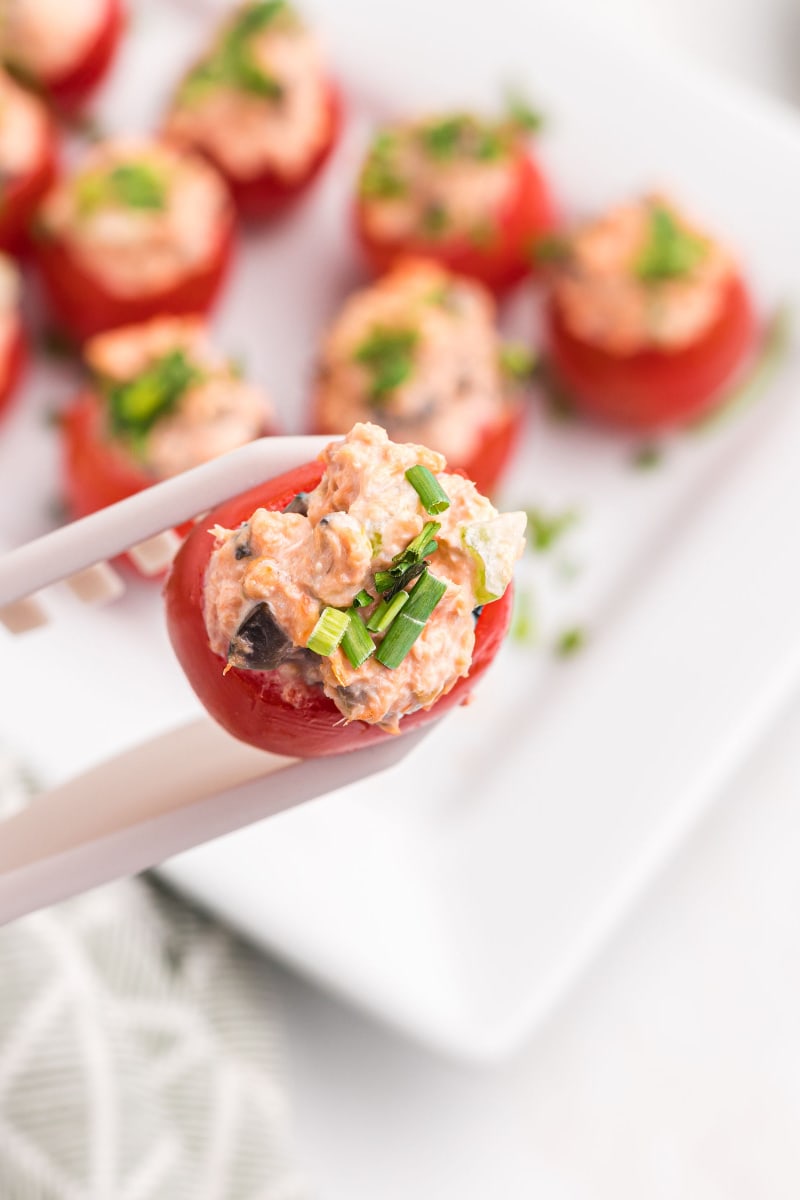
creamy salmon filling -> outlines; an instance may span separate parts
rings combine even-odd
[[[208,153],[232,178],[250,180],[267,171],[289,182],[302,177],[330,137],[328,88],[322,55],[316,39],[302,24],[288,5],[277,0],[265,0],[243,6],[222,29],[209,54],[187,75],[166,123],[166,133],[175,140]]]
[[[123,298],[155,294],[174,286],[206,267],[218,252],[222,232],[230,218],[230,203],[223,181],[205,161],[155,141],[119,139],[96,146],[76,174],[60,183],[45,200],[41,213],[44,233],[63,241],[83,268],[96,277],[107,290]]]
[[[108,437],[120,439],[146,470],[158,478],[168,478],[236,448],[262,435],[272,420],[272,407],[261,391],[241,379],[235,367],[211,346],[202,320],[195,318],[158,318],[150,322],[99,335],[88,342],[85,356],[106,404]]]
[[[107,13],[108,0],[2,0],[0,7],[0,37],[2,41],[2,57],[37,80],[56,79],[70,72],[87,54],[98,35]]]
[[[4,186],[19,177],[27,175],[38,167],[44,154],[47,136],[48,122],[46,111],[41,101],[19,86],[0,68],[0,204]]]
[[[390,436],[432,446],[454,464],[466,464],[478,450],[484,434],[508,417],[517,401],[514,387],[501,365],[502,350],[496,327],[496,305],[483,286],[451,274],[431,261],[415,260],[401,264],[376,284],[352,296],[322,345],[316,388],[316,422],[323,433],[342,433],[359,421],[374,421],[386,427]]]
[[[365,231],[372,237],[385,241],[426,240],[433,244],[446,238],[465,239],[481,246],[491,242],[500,215],[514,188],[516,159],[521,149],[520,131],[511,124],[482,122],[473,116],[460,114],[427,121],[387,126],[375,137],[361,173],[359,187]]]
[[[20,292],[20,279],[18,270],[10,259],[0,254],[0,388],[4,385],[8,377],[8,370],[10,363],[10,353],[14,343],[19,336],[20,330],[19,302]]]
[[[564,321],[574,336],[609,353],[623,356],[650,349],[678,352],[702,337],[720,315],[735,267],[726,249],[692,224],[665,197],[653,196],[615,208],[603,217],[578,229],[561,247],[551,267],[553,294]]]
[[[443,456],[417,445],[391,443],[382,427],[358,423],[343,441],[331,444],[322,455],[323,481],[298,505],[303,511],[273,512],[258,508],[239,530],[214,529],[216,541],[205,579],[204,614],[211,649],[237,667],[249,665],[240,650],[259,644],[262,664],[268,661],[280,680],[288,703],[301,685],[319,685],[348,721],[362,720],[396,732],[402,716],[433,704],[469,672],[475,640],[474,609],[503,593],[524,547],[525,513],[500,514],[469,480],[445,473]],[[382,644],[392,630],[372,633],[375,644],[365,660],[355,667],[340,645],[327,655],[306,648],[326,609],[346,611],[361,597],[358,619],[368,624],[378,608],[379,582],[431,521],[405,471],[419,465],[428,468],[445,492],[450,506],[436,516],[435,546],[426,556],[427,567],[405,586],[409,604],[429,574],[441,583],[442,595],[402,660],[390,668],[380,661]]]

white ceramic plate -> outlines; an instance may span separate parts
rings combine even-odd
[[[532,411],[527,441],[504,491],[508,503],[578,509],[582,519],[552,556],[525,562],[519,582],[536,596],[540,646],[507,645],[473,705],[442,723],[395,774],[256,826],[171,862],[165,874],[269,948],[335,990],[439,1049],[469,1058],[495,1058],[531,1031],[746,752],[800,677],[800,574],[795,515],[800,509],[800,358],[794,348],[761,403],[717,429],[668,441],[662,467],[645,473],[630,466],[635,443],[574,425],[559,425]],[[275,395],[289,431],[303,427],[303,398],[317,335],[356,276],[346,217],[348,190],[370,126],[383,114],[453,104],[497,105],[506,82],[520,83],[550,116],[541,152],[568,213],[587,211],[657,183],[666,186],[739,249],[763,313],[799,291],[800,124],[776,106],[711,82],[617,42],[568,7],[498,0],[490,7],[408,0],[401,6],[322,0],[304,5],[325,29],[351,111],[346,141],[312,200],[271,231],[251,235],[219,315],[218,336]],[[25,749],[46,778],[59,778],[197,711],[169,652],[153,591],[137,584],[115,609],[94,616],[62,602],[60,625],[13,643],[3,639],[0,733]],[[9,544],[46,528],[54,480],[54,437],[41,418],[73,385],[62,367],[38,367],[25,400],[0,436],[0,536]],[[139,7],[125,54],[100,109],[109,128],[145,128],[154,123],[175,72],[205,34],[194,5],[151,3]],[[589,633],[586,650],[564,662],[551,652],[560,632],[577,624]],[[508,316],[509,327],[523,331],[534,318],[523,298]]]

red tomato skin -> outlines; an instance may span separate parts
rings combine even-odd
[[[497,295],[507,291],[533,271],[533,247],[537,239],[553,230],[557,222],[556,209],[547,183],[539,167],[526,151],[517,157],[515,186],[497,220],[497,236],[483,247],[464,239],[415,239],[388,241],[379,240],[368,231],[364,217],[364,203],[358,198],[355,205],[354,218],[357,238],[374,273],[380,275],[406,256],[426,257],[434,260],[453,271],[481,281]]]
[[[522,405],[516,405],[503,420],[484,432],[479,448],[467,462],[448,468],[462,471],[466,477],[474,482],[481,493],[490,495],[495,491],[520,440],[524,422],[524,410]]]
[[[342,101],[339,89],[330,83],[327,97],[329,128],[328,135],[324,143],[313,157],[302,175],[289,182],[271,171],[266,171],[252,178],[242,179],[227,172],[222,164],[212,155],[206,155],[226,180],[237,210],[241,217],[250,222],[259,222],[275,217],[288,208],[307,190],[320,173],[331,154],[339,138],[342,122]]]
[[[0,252],[13,255],[24,255],[30,248],[30,225],[39,204],[54,182],[57,174],[57,145],[53,127],[49,118],[42,155],[32,170],[22,176],[15,178],[5,187],[0,205]]]
[[[556,305],[551,299],[546,314],[546,341],[551,364],[580,411],[602,422],[643,433],[694,420],[720,400],[720,390],[730,381],[756,340],[756,319],[748,291],[740,277],[732,280],[719,318],[701,339],[683,350],[671,353],[650,350],[627,356],[615,356],[579,340],[567,328]]]
[[[18,323],[17,328],[10,344],[7,355],[6,366],[3,380],[0,384],[0,417],[9,407],[26,366],[28,354],[27,344],[22,325]]]
[[[312,490],[322,477],[322,464],[315,462],[298,468],[226,502],[196,524],[179,551],[167,581],[165,591],[167,626],[172,645],[193,689],[212,717],[236,738],[269,752],[305,758],[342,753],[374,744],[395,736],[359,720],[343,726],[341,713],[319,688],[299,686],[296,704],[289,704],[281,695],[274,673],[232,670],[223,676],[224,659],[210,651],[203,613],[204,578],[215,540],[208,530],[215,522],[232,529],[248,518],[258,506],[279,511],[299,492]],[[427,724],[469,697],[474,683],[483,674],[498,651],[511,619],[511,587],[500,600],[484,607],[476,626],[476,645],[469,677],[459,680],[453,689],[428,711],[420,710],[401,719],[403,733]]]
[[[76,517],[83,517],[137,493],[152,485],[156,480],[135,462],[123,447],[117,446],[104,435],[102,406],[97,396],[88,390],[80,394],[63,416],[61,426],[62,437],[63,485],[64,496],[70,512]]]
[[[226,276],[234,246],[233,220],[226,220],[220,227],[218,240],[205,266],[171,287],[160,292],[128,297],[114,295],[79,263],[66,244],[47,236],[35,241],[35,253],[49,305],[58,323],[79,343],[100,332],[126,325],[140,323],[160,315],[191,315],[205,313],[211,308]]]
[[[106,75],[116,54],[124,25],[124,15],[121,0],[107,0],[105,16],[93,41],[81,59],[68,70],[60,75],[38,80],[42,87],[62,111],[73,112],[81,108]]]

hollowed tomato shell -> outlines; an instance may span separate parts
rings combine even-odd
[[[27,344],[21,324],[18,324],[7,351],[5,366],[0,379],[0,416],[4,413],[12,400],[21,376],[25,367],[27,356]]]
[[[368,201],[357,198],[354,217],[357,236],[369,263],[376,274],[381,274],[407,256],[419,256],[433,259],[453,271],[477,279],[497,294],[509,289],[531,273],[534,261],[533,254],[535,242],[555,227],[557,218],[549,187],[539,167],[526,151],[518,155],[515,167],[515,184],[505,205],[495,220],[495,235],[483,245],[461,238],[383,240],[378,238],[368,229],[365,216]]]
[[[223,676],[224,659],[210,651],[203,613],[205,575],[215,540],[208,531],[215,523],[233,529],[249,518],[257,507],[280,511],[298,492],[314,490],[322,476],[322,465],[314,461],[255,488],[219,506],[194,527],[176,556],[165,590],[167,626],[172,645],[194,691],[214,719],[235,737],[265,751],[304,758],[342,753],[376,743],[395,736],[362,721],[343,724],[342,714],[317,686],[299,686],[290,704],[283,696],[275,673],[233,669]],[[484,607],[476,625],[476,644],[469,676],[458,681],[453,689],[426,711],[422,709],[401,719],[402,733],[428,724],[468,698],[474,685],[495,657],[511,620],[511,587],[500,600]]]
[[[0,251],[10,254],[22,254],[30,248],[30,225],[40,202],[55,180],[57,168],[57,154],[55,132],[48,117],[42,152],[32,169],[20,176],[10,179],[4,188],[0,210]]]
[[[736,277],[730,282],[719,317],[701,338],[684,349],[673,352],[650,350],[626,356],[612,355],[575,337],[568,329],[555,302],[551,298],[546,315],[546,343],[552,367],[580,411],[605,423],[644,432],[684,423],[702,415],[722,399],[721,390],[729,383],[755,343],[756,322],[749,294],[742,280]]]
[[[41,78],[37,81],[59,107],[66,111],[74,111],[83,105],[108,72],[116,53],[124,26],[124,15],[121,0],[106,0],[105,14],[94,38],[80,59],[59,75]]]

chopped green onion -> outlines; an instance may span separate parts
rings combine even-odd
[[[660,204],[653,204],[650,209],[648,239],[634,265],[635,275],[645,283],[654,283],[684,277],[708,254],[708,243],[702,238],[683,228],[668,209]]]
[[[419,337],[415,329],[398,329],[376,326],[369,335],[356,349],[354,359],[368,370],[372,376],[370,398],[375,403],[382,403],[398,387],[407,381],[413,372],[415,351]]]
[[[163,172],[147,162],[121,162],[108,171],[94,171],[78,177],[74,186],[79,214],[84,217],[90,216],[99,209],[109,206],[119,205],[127,208],[160,211],[166,207],[168,184]]]
[[[377,651],[376,658],[383,666],[393,669],[400,665],[421,633],[427,620],[444,595],[448,585],[425,570],[421,577],[409,595],[409,599],[392,622]]]
[[[557,640],[555,647],[556,654],[560,657],[565,658],[571,657],[584,647],[586,640],[586,633],[584,629],[578,626],[563,631]]]
[[[535,109],[522,94],[516,91],[512,91],[507,95],[506,106],[509,122],[524,133],[536,133],[540,131],[544,123],[543,114]]]
[[[499,353],[499,362],[502,373],[507,377],[513,380],[523,382],[532,378],[536,362],[535,354],[526,345],[515,342],[509,342],[501,346]]]
[[[527,509],[528,525],[528,541],[530,549],[540,553],[544,553],[550,550],[579,520],[579,514],[572,509],[551,513],[541,509]]]
[[[325,656],[331,655],[341,642],[347,630],[350,619],[349,613],[330,607],[326,607],[317,622],[306,644],[307,648],[320,655]]]
[[[428,513],[438,515],[450,507],[450,501],[437,479],[428,468],[422,465],[415,465],[407,470],[405,474],[408,481],[417,493],[423,506]]]
[[[405,549],[395,556],[392,560],[394,564],[417,562],[436,549],[437,544],[432,540],[441,528],[441,523],[432,521],[425,524],[420,534],[411,541]],[[432,545],[433,549],[429,549]]]
[[[348,613],[349,620],[341,644],[342,650],[350,662],[353,668],[357,668],[376,651],[375,643],[369,635],[362,619],[355,608],[351,608]]]
[[[631,465],[638,470],[650,470],[661,465],[663,461],[664,456],[662,448],[658,445],[654,443],[644,443],[637,447],[631,457]]]
[[[376,590],[383,595],[385,599],[390,599],[397,593],[426,569],[426,562],[419,561],[408,564],[398,564],[387,571],[376,572],[374,577]]]
[[[373,603],[374,599],[364,588],[353,598],[352,607],[356,608],[368,606]]]
[[[565,263],[570,257],[572,252],[569,240],[562,236],[554,234],[540,236],[534,239],[531,246],[531,258],[536,263]]]
[[[390,600],[382,599],[367,623],[367,629],[374,632],[385,632],[397,615],[407,602],[410,594],[402,589]]]
[[[115,432],[137,438],[143,438],[159,419],[173,410],[180,399],[189,388],[201,380],[202,374],[181,349],[174,349],[156,360],[134,378],[124,382],[102,381],[109,405],[111,426]]]

